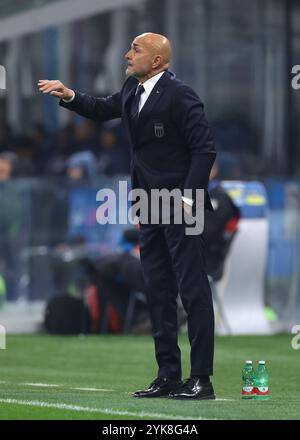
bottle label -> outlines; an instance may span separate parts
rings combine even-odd
[[[258,395],[269,395],[269,387],[256,387],[255,390],[255,394]]]
[[[252,386],[244,386],[242,389],[242,395],[250,395],[254,394],[254,387]]]

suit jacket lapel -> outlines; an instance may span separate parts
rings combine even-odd
[[[149,113],[158,102],[162,94],[170,79],[170,75],[174,75],[167,71],[166,71],[157,82],[151,92],[139,115],[139,126],[144,117]],[[137,135],[133,137],[131,130],[130,113],[130,104],[137,87],[138,80],[135,85],[129,91],[125,97],[124,102],[124,109],[123,113],[124,125],[126,129],[127,135],[130,142],[132,148],[134,148],[137,139]]]
[[[165,72],[157,82],[153,88],[141,111],[139,115],[139,121],[142,121],[141,120],[145,114],[150,113],[159,100],[167,84],[168,76],[168,72]]]

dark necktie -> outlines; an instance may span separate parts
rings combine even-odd
[[[139,115],[139,104],[141,95],[145,90],[143,86],[144,85],[139,84],[136,91],[135,95],[132,101],[131,108],[131,118],[137,119]]]
[[[135,95],[132,100],[130,108],[130,115],[131,123],[130,121],[131,131],[133,139],[136,139],[137,132],[138,130],[139,110],[139,103],[141,94],[145,91],[144,87],[140,84],[139,84],[136,91]]]

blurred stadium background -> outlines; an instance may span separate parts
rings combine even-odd
[[[0,92],[0,322],[8,334],[42,332],[46,304],[51,298],[62,293],[81,298],[89,287],[78,263],[78,254],[92,259],[120,252],[122,248],[121,238],[125,225],[98,225],[96,221],[96,192],[103,187],[117,190],[119,180],[129,180],[129,151],[119,121],[103,124],[95,124],[60,108],[54,98],[41,96],[37,88],[38,79],[59,79],[69,87],[101,96],[117,91],[125,79],[124,55],[135,36],[146,31],[167,34],[173,45],[173,60],[171,69],[176,75],[194,88],[204,102],[215,140],[218,154],[219,176],[225,188],[241,208],[242,216],[223,279],[216,286],[218,296],[229,323],[230,330],[217,321],[217,334],[250,335],[270,335],[278,333],[289,333],[284,343],[289,344],[292,326],[300,322],[300,128],[298,120],[300,113],[300,92],[291,88],[292,67],[300,62],[300,3],[295,0],[86,0],[0,0],[0,63],[6,69],[6,83]],[[112,323],[110,328],[100,326],[97,332],[116,331]],[[78,176],[73,170],[82,166],[83,174]],[[260,355],[268,357],[267,343]],[[241,364],[247,354],[241,349]],[[13,359],[7,358],[7,370]]]

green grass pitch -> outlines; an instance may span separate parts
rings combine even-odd
[[[156,368],[152,338],[148,336],[99,335],[61,337],[40,334],[38,335],[12,335],[7,337],[6,350],[0,350],[0,419],[32,419],[63,419],[67,420],[82,419],[104,420],[123,419],[171,420],[202,419],[300,419],[300,350],[293,350],[291,346],[292,335],[227,337],[215,337],[215,370],[213,381],[217,397],[217,401],[174,401],[167,398],[149,399],[134,399],[131,392],[141,388],[147,387],[156,375]],[[261,359],[266,360],[270,374],[270,385],[271,399],[267,401],[242,401],[240,376],[243,363],[248,358],[256,362]],[[186,334],[181,334],[179,340],[182,353],[183,378],[189,377],[189,346]]]

